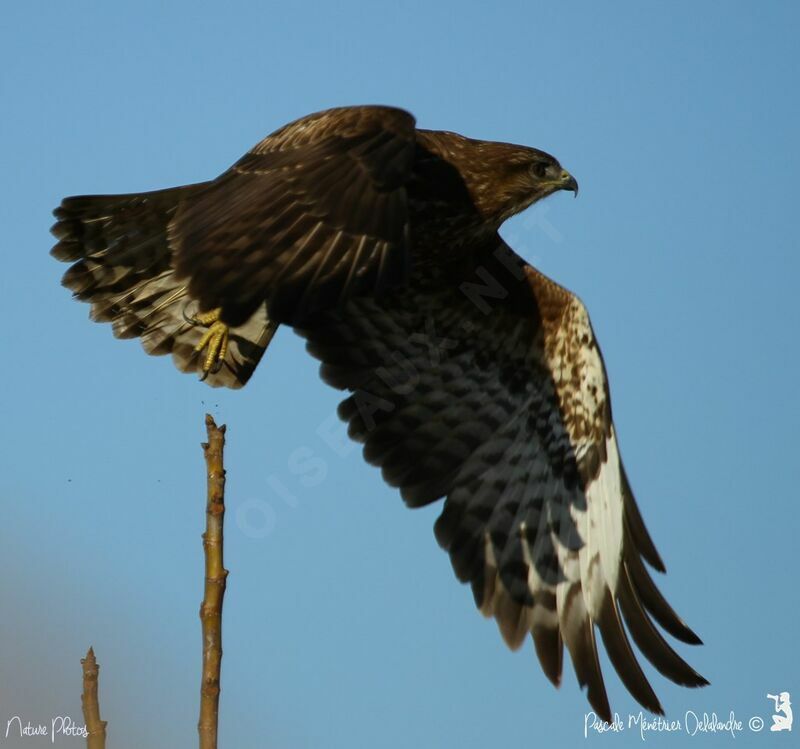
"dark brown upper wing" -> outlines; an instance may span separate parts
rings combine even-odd
[[[281,322],[299,323],[310,313],[333,305],[350,296],[379,292],[406,279],[409,265],[407,240],[408,220],[405,184],[410,177],[415,147],[415,119],[400,109],[374,106],[328,110],[293,122],[264,139],[196,199],[183,204],[169,230],[176,251],[178,273],[189,278],[189,292],[206,309],[221,307],[223,320],[234,325],[245,321],[266,298],[271,319]]]
[[[635,698],[654,713],[663,709],[640,667],[622,624],[623,620],[643,654],[668,678],[690,687],[706,683],[668,644],[652,620],[686,642],[699,642],[658,591],[643,562],[664,569],[625,479],[612,421],[605,370],[585,308],[579,299],[526,264],[499,240],[467,274],[417,270],[408,286],[379,299],[353,299],[303,331],[312,353],[323,361],[322,376],[333,385],[353,392],[339,407],[353,437],[365,443],[364,458],[381,467],[386,481],[400,488],[406,503],[416,507],[446,497],[435,531],[438,541],[449,553],[458,579],[471,584],[480,611],[495,618],[508,645],[516,648],[530,635],[546,675],[557,684],[561,677],[563,644],[568,650],[577,676],[598,716],[612,720],[598,657],[598,632],[614,667]]]

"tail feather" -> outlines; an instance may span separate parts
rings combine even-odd
[[[66,198],[54,212],[57,221],[51,230],[58,240],[51,254],[59,260],[73,263],[61,281],[78,299],[91,303],[91,319],[100,322],[111,322],[114,335],[120,338],[140,337],[145,351],[155,355],[172,354],[176,366],[183,372],[200,372],[201,356],[194,350],[206,329],[191,321],[192,314],[200,311],[188,293],[186,280],[175,277],[173,252],[169,236],[169,225],[180,203],[201,193],[209,183],[193,185],[147,193],[107,196],[86,196]],[[205,377],[211,386],[240,387],[246,383],[278,327],[267,318],[266,305],[262,305],[247,322],[230,330],[227,355],[219,369]]]

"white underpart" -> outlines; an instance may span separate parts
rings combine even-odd
[[[593,537],[590,547],[592,551],[599,549],[602,571],[605,583],[613,595],[617,594],[619,573],[621,565],[624,511],[620,464],[615,432],[612,425],[606,444],[607,459],[601,466],[599,474],[589,485],[586,492],[590,523],[599,534]]]

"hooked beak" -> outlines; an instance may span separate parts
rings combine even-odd
[[[560,173],[559,189],[571,191],[573,192],[575,197],[578,195],[579,187],[575,178],[566,170],[562,170],[561,175]]]

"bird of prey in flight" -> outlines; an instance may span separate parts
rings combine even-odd
[[[143,193],[66,198],[56,210],[54,257],[72,263],[62,282],[80,299],[91,303],[91,319],[110,322],[116,337],[139,337],[148,354],[171,354],[180,370],[198,372],[210,385],[236,388],[246,384],[280,323],[289,325],[307,339],[308,350],[320,360],[323,380],[349,393],[339,409],[352,437],[364,443],[364,455],[413,508],[445,498],[434,532],[461,581],[470,584],[480,611],[496,620],[505,643],[517,649],[529,635],[544,672],[556,686],[561,682],[564,645],[596,715],[610,722],[611,713],[598,658],[598,634],[618,675],[639,704],[656,713],[664,712],[635,655],[628,635],[659,672],[679,685],[698,686],[707,683],[669,644],[658,627],[688,644],[701,642],[661,595],[647,568],[665,569],[640,515],[620,458],[603,359],[581,300],[525,262],[499,237],[498,228],[508,218],[561,189],[578,193],[577,181],[552,156],[534,148],[471,139],[451,132],[418,129],[409,112],[381,105],[330,109],[297,120],[268,135],[222,175],[208,182]]]

